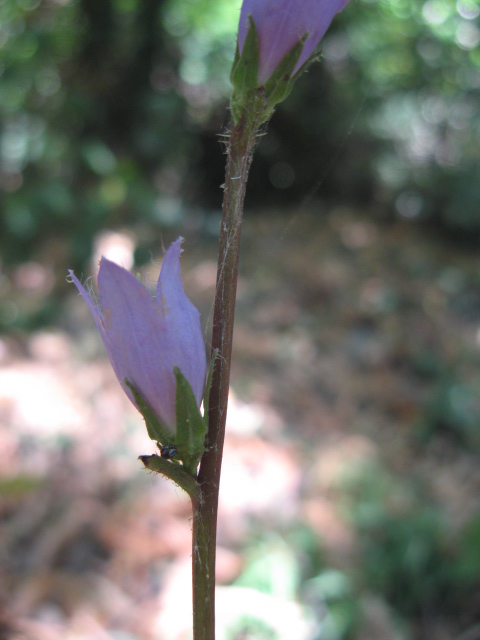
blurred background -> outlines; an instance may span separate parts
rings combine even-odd
[[[300,79],[288,100],[278,108],[256,150],[248,189],[240,274],[232,386],[220,506],[218,565],[218,640],[480,640],[480,6],[478,0],[357,0],[338,16],[323,42],[323,60]],[[94,275],[102,253],[155,283],[164,249],[181,234],[185,239],[182,266],[186,291],[200,310],[209,348],[224,165],[221,134],[228,125],[229,76],[241,0],[0,0],[0,639],[184,640],[190,637],[190,508],[180,490],[144,471],[136,456],[155,451],[139,417],[119,388],[85,304],[65,279],[69,267],[84,279]]]

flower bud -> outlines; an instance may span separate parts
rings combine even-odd
[[[253,102],[258,108],[258,100],[252,100],[252,92],[262,88],[264,92],[264,122],[269,118],[275,105],[285,99],[290,92],[294,81],[298,75],[316,55],[318,46],[335,15],[345,7],[349,0],[244,0],[241,10],[238,35],[237,49],[231,75],[234,91],[232,99],[232,112],[236,122],[245,108],[251,109]]]
[[[257,31],[259,44],[258,83],[263,84],[268,80],[281,61],[302,38],[307,35],[301,53],[291,75],[296,73],[315,51],[333,19],[335,15],[345,7],[349,0],[244,0],[241,10],[238,37],[238,47],[241,55],[248,31],[250,27],[249,16],[251,15]]]
[[[163,261],[155,297],[128,271],[105,258],[101,259],[98,277],[99,306],[70,270],[70,276],[89,308],[100,332],[113,368],[127,396],[140,409],[139,403],[144,401],[167,435],[161,439],[171,441],[175,440],[177,379],[179,371],[191,388],[196,406],[200,406],[205,386],[206,370],[206,352],[200,322],[199,312],[188,299],[183,288],[180,266],[181,237],[167,251]]]

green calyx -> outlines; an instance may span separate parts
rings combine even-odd
[[[145,421],[148,434],[151,440],[167,445],[173,444],[173,436],[170,429],[162,423],[150,407],[147,402],[138,390],[129,380],[125,378],[124,383],[131,391],[136,404]]]
[[[253,18],[249,16],[250,24],[241,55],[237,44],[236,53],[231,72],[230,78],[234,88],[231,100],[231,110],[235,125],[245,113],[248,118],[253,119],[260,125],[268,121],[272,114],[276,105],[286,99],[290,92],[296,79],[305,69],[311,61],[317,57],[317,53],[311,56],[294,75],[292,75],[302,52],[308,32],[301,38],[284,57],[268,80],[262,86],[258,82],[259,52],[258,34]]]
[[[246,105],[252,101],[252,92],[255,92],[258,87],[257,79],[258,75],[259,51],[258,36],[255,25],[251,16],[249,16],[250,26],[245,41],[241,57],[239,52],[238,43],[237,44],[235,56],[230,76],[234,89],[231,101],[231,108],[235,123],[239,120],[242,113]]]
[[[174,368],[177,383],[176,394],[176,411],[177,425],[176,440],[174,445],[177,450],[177,458],[182,461],[185,468],[190,474],[195,476],[198,464],[204,452],[204,448],[205,436],[207,432],[207,426],[198,408],[194,394],[188,382],[179,369],[176,367]]]
[[[157,443],[163,457],[156,456],[140,456],[146,467],[150,469],[161,473],[172,479],[189,493],[186,488],[190,483],[181,482],[182,476],[187,473],[189,477],[196,478],[198,465],[205,450],[205,438],[208,431],[208,400],[217,352],[213,352],[206,383],[204,397],[204,416],[201,415],[196,399],[189,383],[178,367],[174,368],[176,383],[176,434],[172,432],[158,417],[153,411],[137,388],[125,378],[124,382],[131,391],[136,404],[144,419],[149,437]],[[175,470],[169,465],[174,465]]]

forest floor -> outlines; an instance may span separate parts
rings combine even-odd
[[[217,574],[218,640],[479,640],[480,608],[480,259],[476,253],[405,220],[387,224],[337,209],[315,216],[311,213],[248,215],[244,226],[235,333],[234,362],[220,501]],[[47,330],[3,335],[0,344],[0,640],[187,640],[191,621],[191,515],[188,501],[179,489],[145,471],[136,457],[155,451],[140,418],[118,386],[86,306],[73,289],[60,322]],[[216,241],[201,241],[184,229],[183,275],[186,291],[200,310],[209,337],[216,268]],[[17,289],[12,298],[27,296],[29,291]],[[147,275],[153,282],[156,268],[152,263]]]

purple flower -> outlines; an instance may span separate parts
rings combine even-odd
[[[248,15],[252,16],[258,34],[259,46],[259,58],[258,81],[261,85],[268,80],[280,62],[298,41],[308,32],[308,36],[294,71],[294,75],[314,52],[336,14],[346,6],[349,0],[244,0],[241,10],[238,39],[239,51],[241,56],[246,36],[250,25]]]
[[[169,247],[163,260],[155,297],[128,271],[103,257],[101,261],[98,276],[99,303],[98,307],[71,270],[70,275],[89,308],[100,332],[113,368],[125,392],[135,405],[132,394],[124,382],[124,378],[135,386],[162,423],[174,433],[176,425],[176,380],[173,367],[178,367],[189,383],[199,406],[203,396],[206,373],[206,356],[199,312],[188,299],[183,288],[180,265],[181,237]]]

